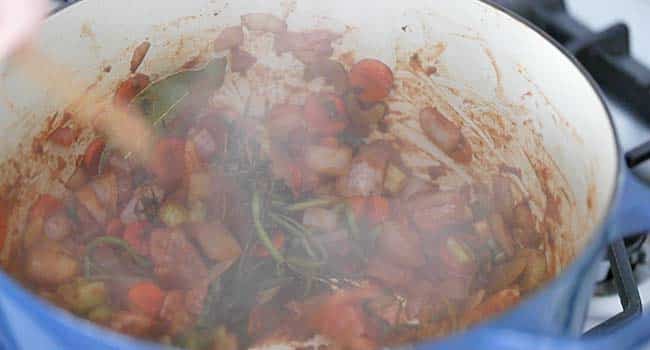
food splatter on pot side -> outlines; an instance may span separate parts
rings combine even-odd
[[[139,164],[88,125],[78,125],[72,117],[74,105],[49,118],[43,132],[0,168],[3,183],[0,207],[0,230],[7,232],[2,258],[3,267],[36,294],[69,311],[118,332],[191,349],[284,348],[375,349],[445,336],[502,313],[559,273],[576,254],[571,231],[576,198],[532,127],[516,123],[492,102],[447,83],[439,57],[445,53],[444,42],[415,52],[397,52],[395,62],[382,62],[372,57],[360,57],[340,45],[346,34],[318,29],[294,33],[282,18],[260,13],[242,16],[242,24],[222,29],[208,47],[173,74],[160,79],[139,72],[155,42],[139,44],[128,64],[131,70],[106,102],[140,110],[158,133],[158,142],[148,164]]]

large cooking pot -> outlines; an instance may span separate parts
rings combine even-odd
[[[650,324],[640,319],[609,337],[577,341],[593,289],[596,263],[602,256],[608,243],[626,234],[650,227],[650,192],[622,164],[616,133],[598,88],[579,64],[547,37],[519,18],[491,4],[476,0],[438,1],[424,0],[380,1],[313,1],[309,0],[259,1],[187,0],[183,1],[131,0],[85,0],[51,16],[44,25],[37,47],[51,60],[72,67],[75,78],[107,97],[118,81],[128,74],[130,51],[145,38],[154,44],[143,68],[146,72],[164,74],[172,71],[203,48],[221,28],[238,23],[240,15],[253,12],[267,12],[286,17],[290,27],[297,29],[319,27],[345,33],[342,48],[354,51],[357,57],[376,57],[395,66],[417,52],[424,62],[435,66],[438,73],[430,78],[453,107],[474,101],[495,112],[495,129],[510,132],[526,155],[545,153],[552,174],[567,192],[564,204],[558,207],[566,222],[553,235],[553,245],[558,252],[554,265],[558,276],[541,290],[502,316],[461,334],[421,347],[506,349],[563,348],[630,348],[650,339]],[[0,273],[0,347],[10,349],[143,349],[156,347],[95,327],[47,304],[21,287],[4,273]],[[71,101],[60,101],[51,85],[35,85],[15,71],[15,61],[9,61],[0,79],[0,157],[4,161],[17,154],[43,127],[45,119]],[[542,211],[554,197],[547,189],[538,193]],[[56,89],[67,89],[58,83]]]

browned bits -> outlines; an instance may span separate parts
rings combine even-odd
[[[130,72],[135,73],[143,61],[147,53],[151,46],[150,42],[144,41],[136,47],[133,53],[130,63]]]
[[[141,91],[149,85],[150,81],[149,76],[139,73],[135,74],[119,84],[115,93],[114,98],[114,104],[118,106],[124,106],[128,105],[135,96]]]
[[[48,136],[48,141],[63,147],[68,147],[73,144],[76,140],[77,134],[72,128],[68,127],[59,127]]]
[[[282,19],[273,15],[265,13],[249,13],[251,14],[241,15],[241,21],[243,26],[250,30],[261,31],[265,32],[278,33],[285,32],[287,28],[286,22]]]

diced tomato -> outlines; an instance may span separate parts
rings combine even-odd
[[[349,76],[349,81],[353,90],[357,92],[360,100],[364,102],[378,102],[388,96],[393,85],[394,79],[393,74],[389,67],[379,60],[373,59],[363,59],[352,66]]]
[[[185,141],[177,138],[162,138],[156,145],[149,163],[149,169],[157,178],[161,186],[168,188],[174,187],[182,180],[185,168]]]
[[[60,200],[48,194],[41,194],[38,199],[36,203],[32,206],[31,211],[31,218],[41,218],[45,219],[58,210],[62,208],[62,204]]]
[[[346,110],[344,101],[337,95],[329,93],[315,94],[308,97],[305,103],[304,110],[304,114],[307,124],[309,132],[313,134],[327,136],[335,136],[341,132],[346,128],[348,123]]]
[[[136,284],[129,289],[128,296],[129,304],[130,308],[137,312],[141,312],[151,317],[157,317],[161,309],[166,294],[155,284],[152,282],[141,282]]]
[[[137,222],[131,223],[126,226],[123,233],[123,239],[129,243],[136,251],[143,255],[149,255],[148,244],[144,236],[145,231],[149,226],[148,222],[144,221],[139,221]]]
[[[440,243],[439,252],[440,258],[447,269],[452,275],[471,276],[478,270],[475,258],[472,252],[465,244],[461,243],[460,239],[450,237]]]
[[[367,207],[368,212],[367,217],[370,224],[375,225],[379,224],[389,218],[391,211],[390,205],[387,199],[381,196],[370,196],[367,201],[368,202]]]
[[[355,290],[351,291],[345,290],[325,298],[320,304],[316,306],[316,310],[309,315],[308,324],[316,331],[332,339],[336,344],[346,348],[358,350],[371,350],[377,347],[373,338],[377,332],[370,328],[372,324],[369,319],[369,315],[364,312],[362,304],[366,302],[375,292],[368,290]]]
[[[99,165],[102,153],[104,151],[106,144],[105,140],[101,138],[97,138],[91,142],[86,149],[83,160],[83,165],[87,175],[93,176],[97,175],[99,170]]]
[[[122,235],[124,227],[124,226],[120,219],[118,218],[112,218],[108,223],[106,227],[106,235],[113,236],[117,237]]]

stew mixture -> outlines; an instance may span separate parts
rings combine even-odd
[[[427,176],[415,175],[401,157],[400,144],[379,137],[390,132],[388,100],[396,80],[390,67],[373,57],[347,62],[332,59],[332,43],[340,36],[325,30],[289,32],[284,21],[268,14],[243,15],[241,25],[224,29],[212,44],[219,58],[192,60],[171,76],[151,82],[150,77],[137,71],[151,44],[145,42],[136,49],[131,62],[131,76],[118,86],[113,103],[144,116],[156,131],[158,140],[147,162],[141,164],[99,135],[90,142],[62,197],[43,192],[31,208],[24,231],[17,277],[41,296],[83,318],[125,334],[190,349],[242,349],[287,344],[303,349],[370,349],[425,340],[450,334],[504,311],[549,278],[544,241],[527,198],[517,198],[511,178],[517,174],[513,167],[486,180],[446,189],[435,181],[449,170],[444,166],[429,167]],[[271,36],[277,55],[292,55],[304,70],[304,86],[320,86],[304,100],[264,106],[263,120],[250,117],[255,102],[249,97],[241,113],[216,96],[229,75],[255,76],[258,57],[242,48],[245,38]],[[419,127],[428,140],[460,167],[471,167],[476,155],[462,128],[433,105],[419,106]],[[48,143],[67,148],[76,142],[77,129],[63,125],[49,134]]]

